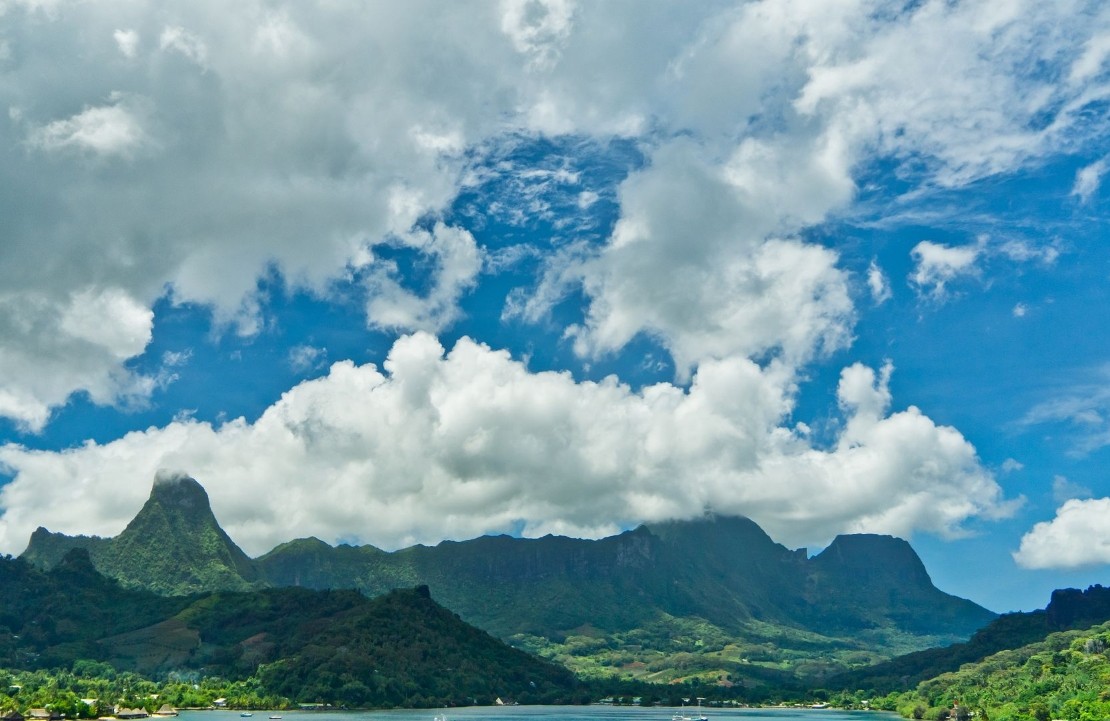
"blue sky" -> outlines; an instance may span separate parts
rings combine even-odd
[[[501,532],[599,537],[649,521],[713,513],[748,514],[782,544],[818,550],[840,532],[890,533],[910,539],[939,586],[999,611],[1043,607],[1052,588],[1106,582],[1110,555],[1110,336],[1105,332],[1109,266],[1103,181],[1110,162],[1110,12],[1097,3],[792,1],[663,3],[538,0],[365,7],[326,3],[90,3],[7,1],[0,15],[0,377],[0,552],[21,553],[33,528],[112,536],[138,511],[158,471],[186,471],[204,484],[228,533],[252,555],[301,535],[390,548]]]

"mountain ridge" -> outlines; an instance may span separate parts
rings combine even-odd
[[[265,695],[282,696],[290,701],[353,706],[438,706],[450,704],[491,703],[499,695],[531,702],[580,700],[577,682],[566,669],[513,648],[465,622],[434,600],[426,587],[399,589],[372,599],[354,591],[316,591],[300,588],[224,591],[170,597],[124,586],[96,572],[87,548],[71,550],[53,569],[44,572],[17,558],[0,558],[0,580],[6,592],[0,595],[0,667],[30,669],[72,668],[78,662],[108,663],[117,671],[135,672],[152,679],[203,674],[234,680],[255,679]]]
[[[956,671],[965,664],[980,662],[994,654],[1041,642],[1052,633],[1083,630],[1110,621],[1110,589],[1096,584],[1084,590],[1070,588],[1054,590],[1046,607],[1032,611],[1003,614],[979,630],[969,640],[946,647],[926,649],[886,661],[867,668],[847,672],[829,679],[830,687],[872,690],[880,694],[912,687],[923,681]]]
[[[261,586],[254,563],[232,540],[220,526],[212,511],[207,493],[195,479],[182,474],[160,474],[155,480],[149,497],[137,514],[117,536],[110,538],[87,536],[71,537],[50,532],[41,527],[33,533],[28,546],[21,557],[42,568],[51,568],[72,548],[85,548],[97,569],[127,587],[143,588],[167,595],[177,595],[203,591],[228,590],[247,590]]]
[[[822,647],[852,657],[834,662],[833,669],[967,638],[997,614],[937,589],[910,544],[899,538],[869,534],[840,536],[814,558],[773,541],[751,518],[709,515],[696,520],[653,523],[598,540],[550,536],[528,539],[501,535],[386,551],[370,546],[330,545],[317,538],[293,539],[252,560],[219,528],[201,484],[186,476],[157,481],[145,506],[121,534],[109,540],[36,531],[22,557],[46,569],[69,545],[85,548],[97,569],[127,586],[167,594],[296,586],[314,589],[355,589],[369,596],[425,584],[440,602],[480,629],[589,673],[644,673],[651,661],[694,653],[709,659],[693,674],[743,674],[743,657],[771,655],[807,674],[828,674],[831,668],[812,661]]]

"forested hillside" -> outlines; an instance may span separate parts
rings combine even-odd
[[[436,599],[468,622],[514,645],[555,660],[584,677],[636,678],[661,682],[691,680],[758,685],[820,681],[834,673],[921,649],[963,640],[995,617],[990,611],[937,589],[914,550],[901,538],[864,534],[841,536],[816,557],[778,544],[750,519],[708,515],[700,519],[650,524],[604,539],[484,537],[388,552],[369,546],[331,546],[313,538],[290,541],[255,559],[249,559],[219,527],[204,490],[193,478],[160,478],[142,510],[119,536],[103,540],[36,531],[23,557],[41,568],[52,568],[69,548],[86,548],[96,568],[124,585],[168,595],[205,591],[270,588],[355,589],[371,597],[396,589],[427,585]]]
[[[1110,620],[1110,589],[1095,585],[1084,591],[1076,589],[1062,589],[1054,591],[1046,608],[1042,610],[1004,614],[977,632],[966,642],[920,651],[834,677],[827,682],[831,688],[862,689],[878,694],[909,689],[922,681],[959,668],[964,664],[976,662],[1001,651],[1019,648],[1043,640],[1053,632],[1075,629],[1081,630]]]
[[[468,624],[433,601],[426,587],[394,591],[372,600],[355,591],[321,591],[293,588],[166,597],[146,591],[126,589],[96,573],[85,549],[75,549],[52,571],[41,572],[19,559],[0,559],[0,668],[33,669],[72,668],[81,663],[96,662],[149,677],[202,676],[258,681],[258,692],[301,702],[323,702],[352,706],[426,706],[491,702],[498,696],[526,701],[568,701],[575,698],[576,681],[566,669],[512,648]]]
[[[1086,630],[1054,633],[1043,641],[992,655],[981,661],[923,682],[900,701],[899,710],[908,718],[940,719],[956,702],[966,710],[990,721],[1048,721],[1052,719],[1064,719],[1068,721],[1092,721],[1110,718],[1110,622]]]

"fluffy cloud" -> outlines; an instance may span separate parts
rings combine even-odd
[[[1023,567],[1039,569],[1054,568],[1071,568],[1110,563],[1110,497],[1084,500],[1069,500],[1057,509],[1055,518],[1050,521],[1037,523],[1021,540],[1019,549],[1013,555],[1016,562]]]
[[[140,149],[155,144],[146,128],[148,110],[143,98],[129,97],[119,92],[111,92],[109,99],[111,104],[86,108],[70,118],[50,122],[29,132],[27,140],[29,145],[47,152],[58,152],[67,150],[86,151],[101,157],[118,156],[131,159]]]
[[[39,431],[48,420],[52,406],[63,404],[75,387],[83,388],[95,403],[105,404],[142,400],[156,384],[156,379],[135,374],[123,368],[123,362],[141,353],[150,341],[154,313],[120,288],[83,288],[60,298],[30,293],[0,293],[0,336],[6,340],[0,347],[0,414],[17,420],[28,430]]]
[[[40,523],[65,532],[116,534],[142,503],[159,468],[185,469],[207,486],[220,521],[249,552],[259,553],[286,539],[290,527],[332,541],[351,539],[391,547],[521,528],[527,536],[551,532],[596,537],[640,521],[699,515],[705,509],[750,515],[786,544],[821,544],[840,531],[873,531],[907,536],[918,530],[957,536],[968,519],[1010,512],[1000,488],[980,465],[970,444],[954,429],[938,426],[913,408],[890,413],[889,365],[879,374],[858,364],[844,370],[838,394],[847,421],[836,444],[818,449],[783,424],[794,403],[782,367],[767,369],[740,358],[705,363],[687,390],[663,383],[635,391],[611,377],[599,383],[577,382],[567,373],[534,373],[508,355],[463,338],[448,354],[431,335],[418,334],[398,340],[382,367],[336,362],[327,376],[297,385],[252,424],[239,419],[219,427],[188,420],[133,433],[105,445],[91,443],[63,452],[36,451],[12,445],[0,447],[0,463],[15,479],[0,491],[0,549],[17,553]]]
[[[113,33],[113,37],[116,41],[119,50],[126,58],[133,58],[136,56],[140,38],[137,32],[133,30],[128,30],[118,29]]]
[[[975,265],[983,250],[982,245],[971,245],[954,247],[925,240],[918,243],[910,252],[916,267],[910,277],[912,284],[924,295],[938,301],[946,299],[949,293],[949,284],[961,276],[976,276],[980,270]]]
[[[433,284],[425,296],[420,296],[403,286],[395,264],[378,264],[369,278],[371,297],[367,307],[367,314],[372,326],[387,329],[440,331],[458,318],[458,302],[464,292],[475,285],[482,266],[482,254],[470,232],[437,223],[431,231],[417,230],[395,237],[395,245],[404,248],[413,249],[437,261]]]
[[[884,303],[893,296],[889,281],[883,271],[878,265],[876,261],[872,260],[869,266],[867,274],[867,284],[873,301],[878,305]]]
[[[296,373],[304,373],[316,370],[322,367],[326,360],[327,354],[327,348],[320,348],[308,345],[297,345],[290,349],[287,358],[290,366]]]
[[[585,259],[558,256],[526,315],[535,315],[536,305],[564,298],[563,284],[581,282],[589,301],[586,322],[572,330],[578,351],[588,357],[613,352],[641,332],[657,338],[673,353],[680,378],[704,359],[769,353],[788,363],[801,363],[847,342],[854,316],[835,253],[794,240],[804,229],[848,208],[855,196],[855,168],[878,155],[900,163],[922,193],[935,185],[954,189],[1019,167],[1102,131],[1080,111],[1101,96],[1102,73],[1096,68],[1072,85],[1055,86],[1027,75],[1025,69],[1046,60],[1064,67],[1079,62],[1073,42],[1107,23],[1105,12],[1075,25],[1035,3],[924,3],[905,14],[872,2],[808,3],[787,1],[750,3],[722,10],[669,65],[653,117],[661,127],[682,129],[680,140],[667,136],[650,150],[650,163],[621,187],[621,221],[605,249]],[[940,299],[953,278],[973,271],[977,250],[928,243],[918,246],[915,281],[922,290]],[[789,243],[802,276],[763,274],[760,266]],[[760,299],[777,297],[803,309],[798,317],[780,318],[760,307]]]
[[[567,0],[372,5],[195,2],[178,8],[139,0],[109,5],[68,2],[5,3],[0,42],[3,69],[6,136],[23,140],[0,149],[0,216],[6,219],[0,251],[0,287],[61,308],[74,288],[117,289],[148,309],[169,290],[175,300],[210,304],[219,322],[236,322],[246,334],[259,327],[255,279],[274,266],[295,286],[326,295],[331,280],[379,259],[373,247],[399,239],[439,269],[432,296],[416,296],[387,263],[370,267],[369,323],[375,327],[440,329],[456,318],[455,304],[474,282],[474,250],[434,233],[426,243],[413,222],[444,210],[464,183],[466,151],[514,134],[567,133],[602,138],[636,136],[648,162],[622,189],[619,230],[604,248],[585,248],[552,261],[548,276],[584,289],[589,307],[574,337],[582,354],[607,354],[641,332],[660,337],[685,375],[703,361],[755,353],[796,365],[849,342],[854,314],[836,251],[802,241],[802,231],[851,205],[856,168],[876,158],[894,159],[917,185],[957,187],[1073,147],[1100,130],[1088,108],[1104,96],[1107,10],[1082,2],[924,2],[905,12],[877,0],[668,3],[619,2],[578,4]],[[74,358],[56,384],[38,376],[35,362],[2,413],[33,426],[71,392],[100,389],[106,373],[125,374],[124,359],[109,370]],[[4,335],[3,351],[32,358],[37,346]],[[531,304],[542,307],[549,284],[539,287]],[[797,304],[787,315],[775,303]]]
[[[815,353],[846,346],[854,316],[846,275],[836,267],[837,256],[826,249],[794,239],[769,237],[781,228],[785,216],[808,215],[804,201],[790,201],[789,186],[811,186],[816,193],[850,194],[851,182],[846,177],[826,178],[822,170],[809,164],[779,178],[772,177],[767,148],[745,145],[726,171],[701,161],[699,148],[684,140],[657,150],[652,168],[629,179],[621,188],[622,217],[605,251],[581,265],[584,287],[592,301],[584,325],[571,331],[582,356],[617,351],[641,331],[656,335],[672,353],[680,376],[685,378],[698,363],[708,359],[776,353],[793,366],[810,360]]]
[[[515,50],[531,57],[531,66],[540,68],[549,67],[557,61],[561,48],[571,30],[574,7],[572,0],[502,0],[501,5],[502,12],[501,29],[511,39]]]
[[[1081,203],[1088,203],[1101,186],[1102,179],[1107,170],[1107,158],[1102,158],[1078,170],[1076,176],[1071,194],[1078,197]]]
[[[635,140],[645,162],[619,186],[616,230],[599,245],[571,242],[545,261],[541,284],[511,298],[522,318],[538,319],[561,298],[582,297],[582,316],[567,335],[584,359],[614,354],[645,333],[669,351],[685,388],[665,383],[634,390],[615,378],[582,384],[565,373],[533,373],[506,355],[464,338],[447,355],[430,334],[402,337],[382,367],[337,362],[326,377],[297,385],[252,424],[242,419],[216,426],[188,419],[58,453],[4,445],[0,461],[14,480],[0,489],[0,547],[16,552],[41,522],[66,532],[116,533],[142,502],[159,468],[186,469],[209,487],[218,516],[252,553],[284,540],[281,529],[392,546],[513,529],[597,536],[638,521],[697,515],[705,508],[752,516],[784,543],[818,545],[842,530],[959,536],[970,519],[1004,516],[1013,508],[964,436],[914,409],[892,410],[888,368],[847,367],[837,390],[844,425],[830,444],[814,444],[789,418],[806,365],[852,344],[856,289],[834,239],[818,243],[807,230],[852,211],[862,167],[890,162],[912,193],[958,188],[1079,148],[1105,128],[1091,106],[1106,99],[1107,8],[1072,0],[894,4],[870,0],[671,3],[550,0],[366,5],[199,1],[175,7],[137,0],[111,5],[71,2],[0,4],[1,125],[13,141],[0,148],[0,413],[35,431],[76,391],[99,403],[141,402],[160,381],[127,370],[149,345],[157,299],[207,304],[217,319],[250,334],[260,326],[257,277],[275,267],[293,288],[327,297],[337,276],[365,282],[367,326],[392,332],[443,331],[459,318],[459,302],[481,279],[480,272],[521,254],[508,248],[494,257],[465,229],[435,222],[469,180],[471,158],[514,137],[554,134]],[[1056,248],[946,246],[926,241],[915,247],[913,281],[921,293],[940,299],[989,252],[1052,263]],[[890,294],[884,275],[874,266],[865,279],[877,303]],[[1089,171],[1075,182],[1079,199],[1089,198],[1101,174]],[[428,277],[410,278],[396,255],[414,256]],[[585,208],[601,198],[592,188],[576,195]],[[318,361],[305,349],[291,363]]]

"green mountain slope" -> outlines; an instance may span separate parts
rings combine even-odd
[[[256,560],[262,577],[275,586],[352,587],[372,595],[400,586],[424,583],[447,605],[473,624],[588,675],[632,675],[660,681],[697,677],[708,680],[753,678],[767,668],[809,678],[921,648],[962,640],[995,616],[972,602],[945,594],[934,587],[918,557],[905,541],[884,536],[843,536],[813,559],[775,543],[753,522],[745,518],[709,517],[697,521],[654,524],[598,541],[551,537],[536,539],[490,537],[386,553],[370,547],[330,547],[314,538],[287,543]]]
[[[975,633],[968,641],[941,648],[933,648],[905,655],[877,665],[843,674],[827,681],[830,688],[863,689],[881,694],[908,689],[923,681],[959,669],[963,664],[975,663],[1002,651],[1019,648],[1042,641],[1051,633],[1075,629],[1085,629],[1110,620],[1110,589],[1095,585],[1086,590],[1064,589],[1054,591],[1045,610],[1004,614]]]
[[[315,591],[293,588],[169,597],[122,587],[96,573],[84,548],[70,552],[52,571],[43,572],[18,559],[0,559],[0,579],[6,592],[0,596],[0,668],[68,668],[77,660],[103,661],[119,669],[157,676],[194,671],[236,680],[256,676],[265,693],[301,701],[360,706],[436,705],[493,701],[497,696],[525,701],[570,701],[577,685],[567,670],[510,647],[466,623],[432,600],[426,588],[396,590],[372,600],[354,591]]]
[[[633,676],[661,682],[687,678],[724,682],[767,677],[767,672],[812,679],[914,650],[962,640],[995,617],[989,610],[937,590],[908,543],[888,536],[864,535],[842,536],[815,558],[776,543],[749,518],[715,516],[647,525],[606,539],[485,537],[387,552],[368,546],[331,546],[315,538],[291,541],[252,561],[219,529],[202,488],[190,478],[174,478],[156,482],[149,501],[123,533],[112,539],[69,538],[39,529],[23,557],[47,569],[69,547],[86,547],[97,569],[127,585],[170,595],[205,590],[237,590],[265,586],[357,590],[371,597],[399,588],[427,585],[434,596],[468,622],[521,647],[556,659],[582,674]]]
[[[959,669],[922,682],[915,691],[904,695],[899,701],[899,709],[905,716],[919,718],[936,718],[957,702],[966,710],[993,721],[1048,721],[1054,719],[1083,721],[1110,718],[1110,622],[1080,631],[1057,632],[1036,643],[997,653]]]
[[[169,595],[218,590],[246,590],[258,586],[258,574],[251,559],[227,536],[212,513],[207,494],[196,480],[184,476],[167,476],[156,479],[149,498],[137,515],[118,536],[108,539],[84,537],[71,538],[38,528],[22,557],[42,568],[50,568],[70,548],[79,547],[87,549],[97,570],[128,587],[142,588]]]
[[[560,637],[586,624],[606,631],[627,628],[659,618],[661,613],[676,617],[699,617],[727,631],[738,631],[756,622],[780,624],[833,636],[855,634],[863,630],[894,628],[912,635],[964,638],[994,617],[988,610],[935,589],[914,551],[902,540],[879,536],[842,536],[814,560],[773,542],[756,524],[745,518],[709,517],[698,521],[655,524],[597,541],[552,537],[537,539],[489,537],[385,553],[369,547],[330,547],[313,538],[284,544],[258,559],[261,576],[275,586],[354,587],[373,595],[400,585],[427,583],[436,595],[470,621],[504,637],[522,633]]]
[[[874,628],[873,623],[895,628],[913,636],[929,636],[943,628],[950,639],[967,637],[995,617],[972,602],[946,594],[935,587],[919,557],[906,541],[889,536],[858,534],[837,537],[829,547],[811,560],[805,597],[812,612],[804,615],[812,627],[829,627],[865,634]]]

